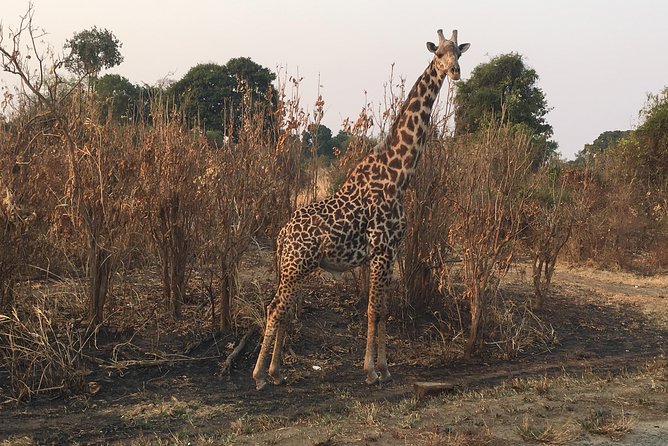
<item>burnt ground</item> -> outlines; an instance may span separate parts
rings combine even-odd
[[[352,281],[334,284],[316,277],[305,286],[302,313],[288,340],[286,364],[288,383],[256,392],[251,374],[261,336],[256,333],[229,375],[219,373],[222,362],[243,333],[221,338],[204,337],[186,347],[184,339],[164,334],[160,341],[161,349],[126,330],[100,333],[93,356],[103,359],[90,364],[91,374],[87,377],[100,391],[77,396],[41,395],[27,403],[5,402],[0,408],[0,440],[30,439],[27,444],[142,444],[144,438],[167,443],[184,434],[231,444],[229,432],[246,433],[242,420],[265,418],[267,424],[281,426],[304,419],[350,413],[351,402],[372,403],[400,402],[411,396],[414,381],[447,381],[456,384],[458,391],[483,390],[513,380],[592,373],[614,377],[632,373],[664,353],[668,340],[668,325],[658,322],[646,308],[659,308],[662,315],[668,313],[668,289],[665,281],[645,286],[626,283],[622,289],[608,278],[596,278],[614,291],[573,269],[557,273],[552,297],[538,314],[542,321],[555,329],[556,342],[535,342],[511,359],[504,359],[496,343],[486,344],[478,358],[465,360],[435,333],[439,321],[430,317],[408,323],[392,318],[388,324],[389,339],[388,354],[394,381],[380,386],[366,387],[362,367],[366,325],[364,306],[356,297]],[[521,299],[530,288],[520,281],[504,291]],[[270,293],[271,280],[265,280],[263,292]],[[638,297],[632,293],[647,290]]]

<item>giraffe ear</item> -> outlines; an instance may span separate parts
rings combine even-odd
[[[466,52],[469,48],[471,44],[469,43],[463,43],[465,44],[460,44],[459,47],[460,53],[462,53]]]
[[[435,53],[437,49],[437,46],[432,42],[427,42],[426,44],[427,48],[430,52]]]

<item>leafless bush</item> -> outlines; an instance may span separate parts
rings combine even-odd
[[[285,147],[277,147],[274,140],[275,130],[269,123],[272,112],[267,103],[253,105],[251,94],[245,91],[242,102],[242,116],[236,117],[240,122],[236,141],[210,151],[205,174],[199,179],[201,188],[206,191],[207,199],[206,207],[209,211],[208,231],[205,241],[204,257],[207,263],[217,265],[220,284],[219,327],[221,331],[229,331],[233,326],[232,313],[233,301],[239,290],[239,269],[242,258],[253,241],[275,216],[273,203],[276,198],[275,191],[287,187],[280,182],[283,177],[279,164],[280,157],[275,155],[284,151]],[[278,141],[283,143],[290,140],[279,133]]]
[[[492,125],[481,133],[461,139],[451,146],[446,199],[450,202],[454,218],[449,230],[448,244],[454,247],[462,261],[461,274],[464,289],[463,296],[469,302],[471,320],[465,355],[471,355],[483,338],[482,323],[489,305],[498,290],[500,279],[505,273],[512,260],[514,244],[521,227],[521,214],[527,198],[528,182],[531,159],[531,144],[528,136],[509,127]]]
[[[404,301],[401,305],[403,311],[410,308],[419,313],[426,309],[437,295],[438,284],[433,272],[443,265],[454,261],[452,250],[447,240],[447,235],[453,222],[453,209],[447,197],[448,176],[452,167],[452,145],[455,141],[449,137],[446,124],[452,116],[451,112],[453,85],[449,83],[443,116],[434,116],[436,124],[431,127],[431,135],[429,144],[425,151],[413,185],[406,194],[407,202],[406,210],[408,225],[404,248],[403,273],[405,292]],[[439,138],[437,127],[441,127],[443,131]]]
[[[139,153],[140,165],[137,179],[141,192],[140,205],[146,230],[150,233],[160,259],[163,293],[166,307],[174,317],[180,317],[182,305],[186,290],[189,269],[195,259],[198,237],[206,211],[203,206],[205,191],[197,187],[196,181],[204,172],[208,141],[200,131],[187,129],[179,111],[170,109],[161,98],[153,98],[151,109],[151,125],[143,124],[138,131],[136,149]]]
[[[539,184],[531,200],[525,208],[526,228],[523,235],[524,240],[528,245],[532,258],[532,279],[534,290],[533,309],[540,309],[549,293],[552,278],[558,256],[571,235],[574,222],[570,198],[565,195],[571,191],[566,191],[564,179],[560,174],[562,169],[553,166],[547,166],[536,173]]]

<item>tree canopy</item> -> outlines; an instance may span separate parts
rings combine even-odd
[[[631,134],[628,138],[621,141],[615,146],[613,155],[622,159],[621,165],[627,170],[627,174],[642,181],[648,189],[655,189],[668,190],[668,87],[658,94],[649,94],[645,106],[639,112],[640,118],[644,121]]]
[[[600,154],[604,153],[607,149],[616,145],[621,140],[630,136],[632,132],[629,130],[615,130],[611,131],[606,131],[602,133],[590,144],[585,144],[584,148],[577,154],[577,158],[579,159],[587,156]]]
[[[230,113],[235,117],[239,117],[244,85],[249,89],[253,101],[263,101],[276,75],[268,69],[254,62],[249,58],[241,57],[231,59],[224,65],[213,63],[200,64],[193,67],[178,81],[171,88],[171,92],[183,107],[191,125],[199,125],[209,130],[222,130],[227,126],[226,117]]]
[[[302,149],[305,156],[312,156],[314,152],[313,150],[315,145],[315,155],[324,157],[329,161],[333,160],[337,155],[336,151],[343,153],[347,148],[351,138],[351,134],[341,130],[334,137],[330,128],[322,124],[317,125],[311,124],[308,129],[302,133]]]
[[[81,76],[89,76],[95,80],[102,69],[107,69],[118,65],[123,62],[123,57],[120,52],[122,44],[111,31],[104,29],[99,30],[96,26],[91,29],[79,32],[74,34],[72,38],[67,40],[63,48],[71,50],[65,61],[65,67],[71,71]]]
[[[112,116],[115,120],[129,119],[133,118],[139,99],[141,89],[137,86],[133,84],[126,78],[117,74],[106,74],[99,79],[95,86],[95,90],[99,98],[111,112]]]
[[[489,62],[476,66],[469,79],[458,82],[455,100],[456,113],[455,117],[456,133],[473,133],[482,127],[493,118],[498,122],[504,120],[512,124],[517,124],[529,130],[534,136],[535,142],[543,146],[540,156],[545,157],[556,150],[556,143],[550,140],[553,133],[552,126],[544,119],[549,110],[543,90],[535,85],[539,78],[535,70],[526,66],[521,55],[514,52],[493,57]]]

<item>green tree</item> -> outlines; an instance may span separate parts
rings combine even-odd
[[[639,181],[648,191],[657,190],[668,191],[668,88],[664,88],[660,94],[649,94],[646,104],[639,113],[640,117],[643,121],[638,128],[631,133],[628,138],[622,139],[612,150],[611,156],[619,160],[619,166],[624,170],[627,176],[635,181]]]
[[[85,30],[75,34],[71,39],[66,40],[64,48],[70,50],[70,53],[65,60],[65,67],[71,71],[82,77],[88,76],[92,84],[96,80],[101,70],[113,67],[118,65],[123,62],[123,57],[120,52],[122,44],[111,31],[104,29],[100,30],[95,27],[89,30]]]
[[[340,130],[337,135],[333,139],[333,144],[335,151],[337,148],[340,154],[344,153],[348,147],[350,143],[352,136],[351,134],[344,131],[345,130]]]
[[[317,145],[315,151],[316,156],[323,156],[329,159],[334,159],[334,153],[335,141],[332,135],[332,131],[326,126],[321,124],[319,125],[312,124],[307,131],[304,131],[302,135],[302,147],[303,151],[306,156],[312,156],[314,145]]]
[[[95,86],[95,90],[99,98],[105,106],[104,111],[110,113],[115,121],[129,120],[134,120],[136,117],[136,112],[140,95],[140,88],[131,83],[127,78],[116,74],[106,74],[99,79]]]
[[[540,164],[554,153],[557,147],[556,142],[549,140],[553,134],[552,126],[544,118],[549,111],[544,93],[536,84],[539,78],[535,70],[526,66],[521,55],[514,52],[493,57],[489,62],[476,66],[468,80],[458,82],[455,100],[456,112],[455,116],[456,132],[460,134],[474,132],[487,125],[492,117],[498,122],[504,120],[532,134],[537,160]]]
[[[199,64],[192,68],[178,81],[173,85],[170,91],[184,108],[187,117],[191,126],[199,125],[209,130],[223,131],[229,123],[229,116],[233,117],[232,122],[236,128],[241,115],[240,110],[244,88],[250,89],[252,102],[258,101],[263,102],[275,76],[270,70],[254,62],[249,58],[241,58],[230,59],[225,66],[213,63]]]
[[[640,116],[645,120],[636,130],[637,139],[644,150],[643,158],[648,169],[647,173],[649,182],[656,187],[664,188],[668,187],[668,86],[660,93],[656,95],[649,93],[647,102],[644,108],[640,112]]]
[[[616,130],[612,131],[607,131],[603,132],[590,144],[585,144],[584,148],[577,154],[576,158],[578,161],[588,156],[601,154],[607,151],[607,149],[616,145],[623,139],[629,137],[632,132],[629,130],[621,131],[623,130]]]

